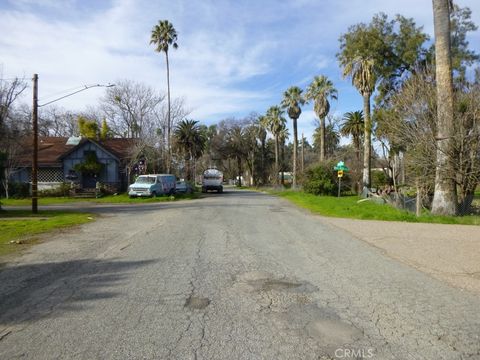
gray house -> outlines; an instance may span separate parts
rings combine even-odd
[[[114,191],[125,190],[128,184],[128,167],[130,159],[130,150],[134,144],[134,139],[117,138],[100,141],[85,138],[47,137],[40,137],[39,141],[38,158],[38,189],[42,190],[55,187],[64,182],[72,182],[83,188],[95,188],[97,180]],[[25,152],[19,157],[19,170],[12,175],[11,182],[31,182],[32,156],[33,152],[31,143],[26,141]]]

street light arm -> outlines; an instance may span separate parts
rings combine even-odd
[[[101,84],[96,84],[92,85],[85,85],[84,88],[58,98],[43,104],[39,104],[38,107],[42,107],[50,104],[60,100],[76,94],[80,92],[84,91],[91,88],[98,87],[112,87],[116,85],[114,84],[103,85]]]

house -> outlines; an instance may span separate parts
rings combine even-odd
[[[130,160],[130,150],[135,143],[135,139],[116,138],[99,141],[80,137],[40,137],[38,141],[38,189],[43,190],[56,187],[65,182],[71,182],[82,188],[95,188],[97,181],[114,191],[125,190],[128,184],[128,168]],[[11,182],[31,183],[32,158],[33,148],[32,141],[28,140],[25,144],[23,153],[18,158],[18,170],[11,177]]]

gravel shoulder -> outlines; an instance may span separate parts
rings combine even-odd
[[[413,267],[453,286],[480,294],[480,230],[479,226],[418,223],[392,222],[321,217],[324,222],[346,231],[353,236],[366,242],[383,251],[387,256]]]

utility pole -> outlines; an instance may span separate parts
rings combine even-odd
[[[33,105],[32,118],[33,140],[33,155],[32,170],[31,174],[32,178],[32,184],[31,188],[32,194],[32,213],[36,214],[38,211],[38,74],[33,74]]]
[[[69,94],[62,96],[58,98],[42,104],[38,105],[38,74],[33,74],[33,102],[32,119],[33,141],[33,155],[31,176],[32,180],[31,193],[32,191],[32,213],[36,214],[38,211],[38,134],[38,108],[44,106],[48,105],[57,101],[76,94],[94,87],[112,87],[116,84],[101,85],[101,84],[86,85],[82,88]]]

